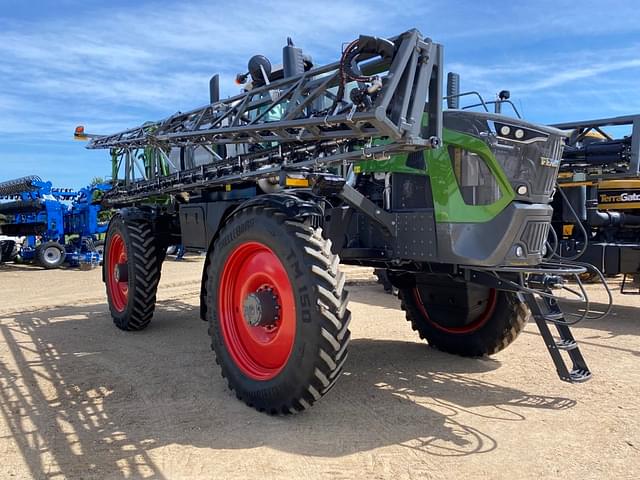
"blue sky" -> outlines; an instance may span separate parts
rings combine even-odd
[[[209,76],[221,73],[223,97],[237,93],[233,80],[236,73],[245,70],[250,55],[264,53],[276,63],[288,35],[313,56],[317,64],[336,60],[342,44],[362,33],[386,36],[414,27],[444,45],[446,68],[462,74],[462,89],[475,89],[490,97],[502,88],[511,90],[512,97],[527,119],[544,123],[636,113],[640,113],[640,15],[636,1],[454,1],[397,1],[375,0],[308,2],[286,0],[226,2],[222,1],[45,1],[0,0],[0,181],[34,173],[60,186],[81,187],[93,177],[110,173],[106,151],[89,151],[71,138],[75,125],[84,124],[89,132],[109,133],[207,103]]]

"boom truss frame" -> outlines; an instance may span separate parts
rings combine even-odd
[[[411,30],[390,39],[395,47],[393,57],[364,53],[357,59],[359,71],[373,79],[371,84],[359,80],[356,86],[369,101],[358,102],[345,95],[336,99],[336,87],[345,85],[344,60],[309,70],[299,75],[272,82],[227,99],[184,113],[177,113],[162,121],[149,123],[111,135],[93,136],[87,147],[91,149],[110,149],[118,166],[124,173],[123,183],[109,193],[106,198],[114,203],[127,203],[150,196],[218,185],[268,176],[283,170],[317,170],[336,163],[348,163],[371,157],[385,157],[393,153],[438,147],[442,136],[442,46],[424,38],[417,30]],[[212,161],[195,169],[184,169],[171,160],[168,152],[175,147],[202,147],[210,153]],[[140,151],[144,149],[145,166],[139,164]],[[171,173],[167,174],[166,164],[171,165]],[[424,113],[429,121],[422,122]]]

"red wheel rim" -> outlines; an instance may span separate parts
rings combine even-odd
[[[107,276],[112,307],[119,312],[125,311],[128,301],[128,280],[122,280],[117,271],[119,264],[127,264],[127,252],[125,243],[123,238],[119,233],[115,233],[111,237],[109,241],[108,255],[106,260],[107,270]]]
[[[429,316],[425,308],[418,289],[417,286],[414,290],[414,296],[419,309],[426,320],[437,329],[450,334],[466,334],[471,333],[479,329],[486,324],[486,323],[493,314],[495,310],[497,302],[497,292],[494,288],[489,289],[489,295],[485,309],[474,321],[466,325],[459,327],[446,327],[432,320]]]
[[[218,297],[218,313],[222,334],[227,348],[233,360],[245,375],[257,380],[268,380],[274,378],[286,365],[293,348],[296,326],[296,310],[293,289],[284,265],[271,249],[259,242],[247,242],[235,248],[227,258],[220,279]],[[268,325],[251,326],[243,308],[248,296],[264,290],[271,292],[278,311],[277,319]]]

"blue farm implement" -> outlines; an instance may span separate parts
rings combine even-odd
[[[102,261],[102,243],[97,238],[106,231],[106,225],[99,221],[100,206],[98,197],[112,187],[106,183],[86,187],[79,190],[53,188],[51,182],[46,182],[35,176],[28,176],[0,183],[0,198],[8,200],[0,204],[0,214],[5,217],[5,223],[0,226],[0,233],[13,239],[5,239],[0,249],[3,253],[2,259],[19,258],[24,261],[34,262],[46,268],[57,268],[63,264],[76,265],[83,263],[96,264]]]

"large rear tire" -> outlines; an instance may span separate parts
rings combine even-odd
[[[148,326],[152,318],[155,307],[156,294],[161,272],[161,265],[163,256],[159,254],[158,243],[154,235],[150,222],[143,220],[124,220],[119,214],[111,219],[106,238],[103,266],[103,277],[105,281],[109,307],[115,325],[122,330],[131,331],[142,330]]]
[[[518,298],[517,294],[478,286],[464,285],[455,286],[447,284],[446,288],[439,289],[431,285],[417,285],[416,287],[400,289],[401,306],[414,330],[433,347],[445,352],[467,357],[474,357],[492,355],[502,350],[512,343],[523,329],[530,315],[528,307]],[[463,295],[470,295],[468,303],[471,307],[461,308],[460,291],[455,292],[456,287],[467,289]]]
[[[344,288],[345,276],[338,270],[339,258],[331,252],[331,242],[323,237],[321,230],[290,219],[275,209],[254,207],[242,210],[229,218],[216,240],[208,262],[206,284],[206,315],[210,324],[209,330],[216,359],[229,386],[247,405],[272,414],[296,413],[309,407],[329,391],[338,379],[346,360],[350,334],[348,327],[351,313],[347,310],[348,295]]]

